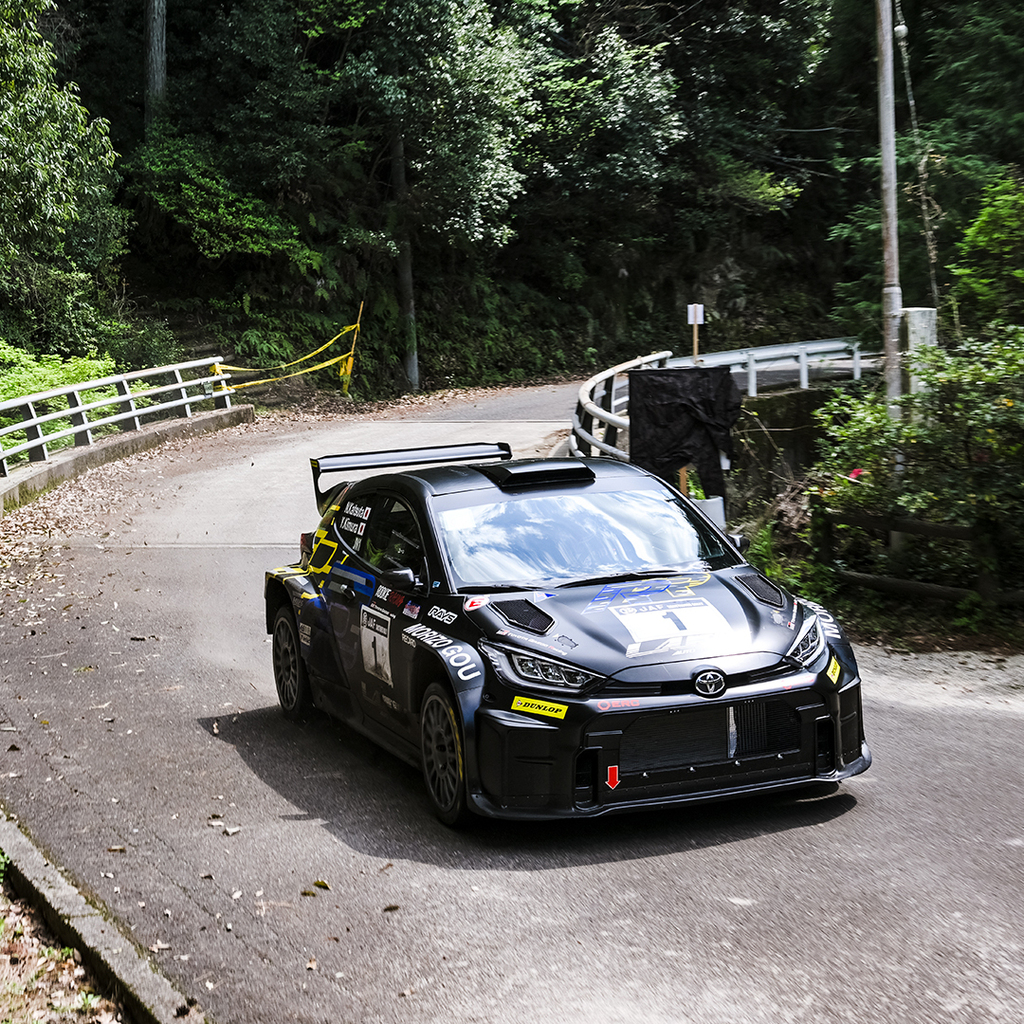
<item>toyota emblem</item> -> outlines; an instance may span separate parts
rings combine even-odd
[[[696,676],[694,682],[695,690],[699,695],[710,698],[718,696],[724,692],[726,687],[725,676],[720,672],[712,670],[702,672]]]

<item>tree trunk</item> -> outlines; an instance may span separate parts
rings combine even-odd
[[[398,206],[398,213],[396,233],[399,248],[396,267],[400,322],[405,343],[403,370],[412,391],[419,391],[419,376],[411,246],[409,227],[408,192],[405,170],[404,141],[401,131],[395,128],[391,138],[392,181]]]
[[[145,108],[145,128],[149,130],[163,104],[166,94],[166,0],[145,0],[145,37],[146,59]]]

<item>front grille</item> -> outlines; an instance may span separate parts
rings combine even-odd
[[[801,721],[798,712],[782,699],[744,701],[704,708],[687,709],[672,713],[640,716],[624,729],[620,743],[619,763],[622,773],[654,771],[727,761],[734,758],[772,755],[799,751],[801,744]]]
[[[736,704],[734,712],[737,732],[736,755],[741,756],[778,753],[800,748],[800,718],[796,711],[784,701],[778,700],[762,701],[745,701]]]
[[[624,731],[620,744],[620,771],[627,773],[671,768],[694,764],[711,763],[727,759],[729,738],[727,707],[722,706],[677,714],[640,717]]]

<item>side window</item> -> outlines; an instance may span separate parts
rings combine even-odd
[[[405,504],[398,499],[382,496],[373,502],[373,509],[368,522],[362,554],[365,559],[378,568],[385,570],[403,568],[410,568],[417,577],[425,576],[425,564],[422,538],[413,514]]]

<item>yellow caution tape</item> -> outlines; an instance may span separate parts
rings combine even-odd
[[[285,369],[303,362],[314,357],[328,348],[341,337],[350,332],[359,330],[360,325],[356,323],[342,329],[336,336],[316,350],[294,361],[269,367],[257,368],[242,367],[223,364],[217,364],[220,370],[232,370],[238,372],[271,372]]]
[[[362,308],[361,304],[357,323],[345,327],[329,341],[312,352],[298,359],[272,367],[256,368],[233,366],[225,364],[215,364],[212,368],[212,374],[218,375],[228,371],[247,373],[273,373],[293,367],[312,359],[327,349],[346,334],[355,332],[351,350],[346,353],[290,373],[243,382],[234,383],[229,387],[221,387],[221,391],[236,391],[244,388],[276,382],[325,368],[337,364],[339,368],[339,375],[343,381],[342,392],[347,395],[351,379],[356,345],[359,336]]]
[[[347,376],[351,376],[351,365],[354,355],[354,349],[347,353],[291,373],[272,377],[231,384],[231,390],[238,390],[248,387],[271,383],[295,377],[347,361],[349,368]],[[347,373],[343,369],[340,376],[345,377]],[[347,390],[347,385],[343,390]]]

